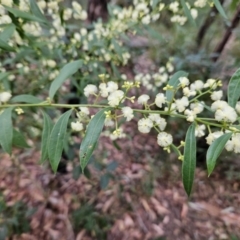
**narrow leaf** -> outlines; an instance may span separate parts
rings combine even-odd
[[[63,114],[58,120],[54,126],[51,132],[48,142],[48,155],[51,166],[54,172],[56,173],[62,154],[64,142],[64,139],[66,134],[68,122],[70,116],[72,112],[72,109]]]
[[[48,23],[47,19],[45,17],[39,8],[35,0],[29,0],[30,2],[30,9],[33,14],[40,19],[42,19],[43,22]]]
[[[9,76],[9,73],[7,72],[4,72],[0,73],[0,81],[4,80],[5,78]]]
[[[196,25],[195,20],[194,20],[190,11],[185,1],[186,0],[180,0],[182,6],[185,14],[190,22],[195,25]]]
[[[36,16],[35,16],[28,12],[21,11],[17,9],[12,8],[5,5],[4,6],[4,7],[7,11],[11,13],[16,17],[21,18],[27,20],[34,21],[42,23],[44,23],[46,22],[42,19]]]
[[[106,115],[105,116],[105,111],[108,111],[109,109],[110,108],[105,108],[100,111],[93,117],[88,125],[85,136],[84,137],[81,144],[80,149],[80,165],[83,171],[88,163],[91,156],[95,148],[103,128]]]
[[[18,102],[30,103],[35,104],[43,102],[43,101],[32,95],[24,94],[23,95],[19,95],[12,98],[11,101],[13,103],[20,103]]]
[[[12,108],[6,108],[0,115],[0,143],[4,151],[10,154],[11,154],[12,150],[13,129],[12,122]]]
[[[13,24],[8,25],[5,29],[4,27],[4,29],[0,34],[0,39],[5,42],[7,42],[13,34],[15,30],[15,25]]]
[[[236,104],[239,99],[240,95],[240,67],[233,75],[230,80],[228,87],[228,102],[231,107],[235,108]]]
[[[44,112],[42,113],[44,118],[43,121],[43,129],[41,143],[41,157],[40,162],[41,164],[45,162],[48,158],[48,145],[49,137],[51,133],[53,127],[53,123],[50,117]]]
[[[30,147],[27,143],[23,134],[15,129],[13,129],[13,134],[12,145],[19,148],[28,148]]]
[[[216,162],[218,158],[223,150],[228,140],[231,138],[232,134],[233,133],[227,133],[214,140],[214,141],[210,146],[208,149],[206,159],[207,157],[207,162],[208,176],[210,176],[210,175],[214,169],[216,164]]]
[[[190,196],[191,191],[194,179],[194,174],[196,166],[196,145],[195,128],[195,124],[193,123],[188,129],[185,140],[184,154],[184,158],[182,166],[182,173],[183,183],[186,193]]]
[[[4,41],[1,39],[0,40],[0,48],[7,51],[10,51],[14,52],[16,50],[14,48],[9,45]]]
[[[227,19],[226,13],[225,12],[223,8],[222,7],[221,2],[220,4],[219,0],[213,0],[214,3],[217,9],[222,16]]]
[[[111,179],[109,174],[107,173],[103,175],[100,177],[100,185],[101,189],[106,189],[109,183],[110,179]]]
[[[166,97],[168,102],[172,102],[173,97],[174,95],[174,91],[177,87],[180,82],[179,83],[179,78],[182,77],[187,77],[188,75],[189,74],[183,71],[179,71],[175,73],[170,79],[168,83],[168,85],[173,86],[174,89],[172,90],[167,90],[166,93]]]
[[[78,69],[82,66],[82,61],[80,60],[76,60],[78,61],[74,61],[67,64],[61,69],[59,74],[54,80],[51,84],[49,92],[50,99],[51,98],[52,100],[56,92],[61,86],[66,79],[67,79],[75,73],[76,73]]]
[[[158,0],[153,0],[152,3],[152,8],[154,9],[156,7],[159,2]]]

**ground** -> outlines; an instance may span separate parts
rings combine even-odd
[[[111,142],[106,137],[102,137],[95,155],[95,161],[99,161],[103,165],[115,166],[116,170],[103,168],[100,172],[92,163],[89,168],[91,175],[90,179],[83,175],[76,179],[72,178],[74,169],[72,164],[68,164],[67,173],[58,173],[54,175],[47,165],[42,166],[38,164],[40,153],[35,149],[24,151],[15,150],[12,159],[5,154],[1,154],[0,171],[0,189],[8,206],[13,206],[18,200],[27,204],[28,208],[33,208],[34,212],[28,219],[30,226],[30,231],[17,236],[11,239],[38,240],[67,239],[88,240],[93,239],[128,240],[187,239],[240,239],[240,181],[232,174],[236,173],[228,167],[234,162],[220,164],[211,177],[207,177],[206,171],[202,166],[196,169],[193,193],[189,199],[185,193],[181,181],[181,164],[174,156],[163,153],[156,144],[156,137],[153,133],[147,137],[143,134],[138,134],[133,137],[118,141],[118,149],[112,146]],[[104,184],[106,172],[111,178],[105,190],[101,188]],[[129,125],[125,131],[130,134],[136,130]],[[101,156],[106,156],[103,160]]]

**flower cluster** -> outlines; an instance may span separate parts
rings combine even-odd
[[[172,13],[171,21],[174,22],[181,24],[179,25],[184,25],[187,21],[188,20],[183,10],[183,8],[181,4],[181,1],[172,1],[168,6],[168,8]],[[199,8],[203,8],[208,5],[209,1],[210,2],[212,1],[202,0],[197,0],[195,1],[186,1],[186,5],[193,19],[195,19],[198,17],[199,13],[198,7]]]
[[[9,53],[14,61],[5,61],[0,64],[0,70],[4,79],[11,81],[15,84],[24,80],[26,75],[31,76],[31,81],[26,83],[28,88],[35,93],[36,89],[42,89],[58,76],[60,67],[69,60],[81,59],[83,63],[81,70],[75,76],[75,80],[82,80],[79,85],[91,79],[93,83],[99,72],[114,72],[116,66],[125,66],[132,57],[125,40],[136,33],[136,28],[156,21],[160,18],[160,14],[166,9],[171,16],[170,20],[181,25],[185,24],[187,20],[180,1],[171,1],[166,5],[160,0],[134,0],[132,6],[122,8],[109,4],[110,14],[109,20],[106,24],[100,20],[92,24],[92,28],[86,27],[87,11],[76,1],[72,1],[70,6],[65,5],[63,0],[53,0],[49,1],[41,0],[37,1],[40,11],[52,22],[48,26],[37,19],[31,21],[21,15],[13,18],[13,14],[6,10],[4,6],[12,7],[24,12],[32,12],[31,6],[27,0],[14,1],[10,0],[2,0],[0,7],[0,32],[7,31],[9,36],[4,47],[16,50]],[[101,84],[87,84],[83,92],[84,96],[105,107],[110,106],[111,110],[106,112],[105,126],[113,128],[104,132],[104,134],[115,140],[126,136],[119,120],[123,117],[125,121],[131,121],[137,113],[141,113],[142,117],[138,120],[138,130],[143,134],[148,133],[153,129],[158,132],[157,143],[166,150],[170,152],[170,147],[174,145],[172,135],[168,133],[166,117],[179,117],[196,124],[195,135],[201,137],[207,135],[206,140],[210,146],[219,136],[231,130],[240,113],[240,101],[235,108],[223,100],[223,91],[218,89],[221,85],[221,81],[213,79],[191,81],[185,76],[178,78],[178,86],[167,84],[174,69],[173,64],[170,60],[156,72],[146,74],[138,73],[133,79],[129,80],[123,75],[116,81],[111,81],[107,74],[100,75]],[[76,113],[76,120],[71,123],[72,130],[78,132],[83,130],[91,119],[89,109],[82,106]],[[212,1],[199,0],[191,2],[185,2],[194,20],[198,15],[198,10],[208,5]],[[235,129],[231,139],[225,144],[228,151],[240,152],[239,139],[239,131]],[[147,91],[152,90],[153,95],[141,94],[137,99],[138,109],[133,109],[136,94],[132,92],[132,88],[139,87],[140,83]],[[10,89],[1,89],[0,96],[0,104],[4,104],[10,100],[11,96]],[[201,116],[205,109],[211,110],[213,118],[209,122]],[[213,102],[210,106],[200,98],[208,93]],[[15,108],[18,114],[24,113],[21,108]],[[160,92],[159,88],[164,85],[164,92]],[[183,146],[181,142],[177,149]]]
[[[72,1],[71,5],[67,5],[63,0],[53,0],[49,1],[43,0],[36,0],[40,10],[52,24],[48,26],[37,21],[31,21],[18,17],[19,24],[18,24],[7,44],[18,50],[10,55],[18,61],[11,63],[8,79],[13,80],[17,78],[25,78],[26,75],[31,74],[32,78],[41,76],[38,82],[41,83],[40,89],[47,85],[51,81],[56,78],[59,73],[59,69],[64,63],[70,59],[74,59],[79,58],[84,60],[83,70],[87,79],[91,79],[92,73],[98,71],[102,71],[102,64],[108,62],[116,66],[126,65],[131,57],[129,50],[126,46],[125,40],[129,33],[134,34],[136,27],[140,27],[143,24],[150,24],[158,20],[162,11],[170,9],[175,14],[180,7],[178,1],[165,4],[158,0],[154,1],[144,0],[134,0],[132,6],[122,8],[113,4],[109,4],[110,14],[109,20],[106,24],[99,21],[94,23],[92,29],[87,29],[85,20],[87,19],[87,11],[76,1]],[[5,30],[4,26],[8,27],[8,24],[13,23],[12,15],[6,10],[3,5],[25,12],[33,11],[32,10],[28,0],[20,0],[15,2],[11,0],[2,0],[0,6],[0,32]],[[151,76],[137,76],[149,90],[150,89],[161,86],[166,80],[168,75],[171,71],[171,65],[167,70],[161,69],[156,73]],[[18,57],[18,55],[28,55],[29,51],[36,61],[29,61],[29,59]],[[30,84],[30,89],[36,89],[37,82],[32,81]],[[34,39],[36,47],[29,49],[28,47]],[[197,7],[203,7],[203,1],[198,1]],[[154,80],[153,84],[147,84],[149,78]],[[20,29],[25,34],[18,34],[21,32],[16,29]],[[56,64],[47,63],[53,60]],[[43,64],[40,67],[39,62]],[[19,64],[16,72],[16,66]]]
[[[134,80],[140,82],[142,86],[143,86],[148,90],[156,91],[156,90],[167,82],[170,75],[173,71],[174,69],[173,64],[169,61],[166,65],[159,68],[158,72],[152,73],[154,74],[148,74],[150,73],[143,75],[145,74],[140,73],[136,75]]]
[[[76,114],[77,118],[75,122],[71,122],[71,127],[73,131],[78,132],[82,131],[84,128],[84,124],[87,124],[88,123],[90,119],[89,117],[90,113],[88,108],[86,107],[80,107],[79,110],[80,110],[79,112],[78,110]]]
[[[138,97],[137,102],[139,105],[144,107],[144,110],[130,108],[122,105],[127,99],[134,103],[134,96],[128,97],[129,90],[134,87],[139,87],[139,82],[133,82],[125,81],[121,88],[113,81],[99,83],[99,87],[92,85],[87,85],[84,90],[85,97],[93,95],[95,99],[106,98],[108,105],[113,109],[106,114],[105,126],[115,127],[115,129],[111,134],[108,130],[108,134],[113,140],[124,137],[124,133],[122,128],[118,127],[118,118],[125,117],[127,122],[134,118],[134,112],[142,112],[143,117],[138,120],[138,130],[142,133],[149,133],[153,128],[158,132],[157,143],[168,152],[173,144],[173,138],[171,134],[166,132],[167,122],[165,118],[166,116],[183,118],[190,122],[196,122],[195,136],[202,137],[206,135],[206,129],[209,132],[206,138],[206,142],[210,145],[219,137],[225,132],[230,131],[237,119],[240,111],[240,100],[236,105],[235,109],[230,106],[226,101],[220,100],[223,96],[223,92],[217,88],[223,85],[220,80],[210,79],[206,81],[198,80],[191,82],[187,77],[183,76],[178,78],[178,85],[172,86],[167,84],[163,89],[168,92],[173,92],[170,99],[166,93],[157,93],[153,102],[151,95],[143,94]],[[211,125],[204,121],[200,114],[206,109],[211,109],[214,115],[214,123],[212,127],[218,126],[224,126],[224,130],[212,132]],[[226,150],[239,152],[237,140],[239,138],[238,130],[226,145]],[[208,108],[207,103],[199,99],[207,93],[214,102]],[[104,75],[101,75],[100,79],[105,80]],[[182,141],[177,149],[184,145]],[[181,153],[179,151],[179,158],[182,159]],[[154,110],[156,107],[160,109],[158,111]],[[120,109],[121,114],[118,113]]]

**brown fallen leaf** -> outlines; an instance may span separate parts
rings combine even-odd
[[[181,215],[182,220],[184,218],[186,218],[188,211],[188,206],[185,202],[182,206]]]

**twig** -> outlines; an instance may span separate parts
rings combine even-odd
[[[200,29],[198,33],[196,41],[197,41],[197,45],[200,46],[204,38],[207,31],[213,23],[216,18],[216,16],[218,13],[218,11],[216,7],[214,6],[209,13],[203,24]],[[223,4],[224,2],[224,0],[221,0],[220,3]]]
[[[224,35],[222,39],[219,43],[215,49],[213,54],[212,61],[216,62],[221,54],[230,37],[231,36],[233,31],[237,26],[240,20],[240,5],[239,5],[234,17],[233,18],[230,25],[228,26]]]

